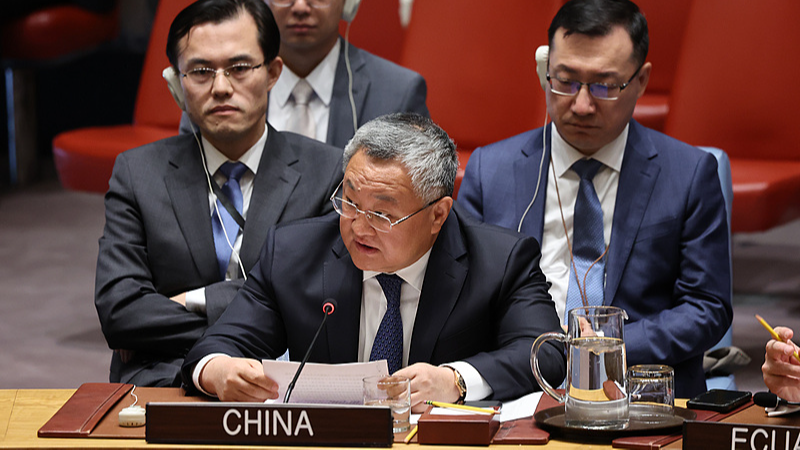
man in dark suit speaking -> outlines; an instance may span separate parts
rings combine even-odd
[[[283,68],[278,53],[280,36],[270,10],[261,0],[201,0],[184,9],[172,22],[166,50],[178,78],[176,89],[185,99],[182,105],[200,132],[170,138],[122,153],[116,161],[105,202],[106,221],[98,256],[95,303],[108,346],[116,350],[112,359],[110,381],[154,386],[179,385],[182,358],[201,335],[222,313],[257,260],[269,227],[277,223],[320,215],[333,211],[328,198],[341,179],[341,150],[295,134],[278,132],[266,123],[267,95]]]
[[[183,368],[184,382],[225,401],[260,401],[277,397],[278,385],[264,375],[260,359],[280,356],[288,347],[291,359],[303,357],[320,321],[323,299],[337,299],[336,313],[330,316],[311,354],[310,361],[334,363],[387,359],[390,372],[410,377],[412,410],[421,411],[423,400],[457,401],[481,399],[511,399],[538,389],[528,361],[533,340],[542,333],[561,329],[539,265],[539,247],[535,240],[501,228],[479,223],[453,206],[452,195],[457,168],[456,147],[443,130],[419,114],[402,113],[377,118],[361,127],[344,151],[344,181],[331,199],[338,214],[274,227],[269,232],[261,258],[230,307],[188,354]],[[547,347],[541,363],[547,380],[557,385],[565,375],[563,348]]]

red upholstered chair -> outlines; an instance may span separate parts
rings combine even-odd
[[[30,182],[37,170],[37,115],[35,110],[36,96],[34,70],[54,66],[91,51],[103,44],[115,39],[118,33],[118,6],[105,13],[90,11],[74,5],[57,5],[36,10],[24,16],[4,22],[0,28],[0,55],[2,55],[7,89],[6,106],[8,113],[9,139],[8,143],[10,180],[12,184]]]
[[[708,145],[724,149],[730,156],[734,196],[731,222],[733,232],[762,231],[800,217],[800,145],[796,137],[797,107],[800,103],[800,91],[789,80],[800,71],[800,59],[796,56],[800,45],[800,29],[795,22],[800,15],[800,2],[793,0],[772,0],[768,5],[744,0],[703,0],[694,2],[689,19],[670,101],[670,110],[665,128],[666,133],[694,145]]]
[[[427,104],[433,118],[455,141],[459,149],[460,169],[456,184],[457,191],[469,155],[476,147],[500,140],[542,125],[545,117],[545,99],[535,71],[534,53],[538,46],[547,44],[547,29],[552,18],[560,5],[561,0],[506,0],[496,3],[483,0],[421,0],[414,2],[410,24],[406,32],[401,63],[423,75],[427,82],[428,90]]]
[[[133,124],[103,127],[92,127],[60,133],[53,140],[54,159],[60,181],[65,188],[84,191],[106,192],[116,155],[126,150],[177,134],[181,112],[173,100],[161,75],[162,70],[169,65],[165,52],[168,29],[175,16],[193,0],[165,0],[159,2],[154,21],[137,95]]]
[[[636,0],[637,4],[645,15],[648,22],[650,41],[648,56],[647,60],[652,63],[653,67],[647,89],[643,97],[639,99],[633,117],[642,124],[660,131],[663,130],[669,108],[669,97],[682,44],[687,20],[692,0]]]

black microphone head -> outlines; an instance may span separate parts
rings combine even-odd
[[[327,298],[324,302],[322,306],[323,312],[328,315],[332,315],[338,305],[338,304],[336,300],[332,298]]]
[[[774,408],[778,406],[780,402],[780,398],[776,394],[769,392],[758,392],[753,396],[753,400],[756,405],[764,407],[769,407]]]

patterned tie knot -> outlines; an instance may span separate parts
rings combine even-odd
[[[582,159],[577,161],[572,165],[571,169],[577,173],[582,180],[587,180],[591,181],[594,177],[598,171],[604,164],[594,159]]]
[[[295,86],[292,92],[292,96],[296,105],[308,105],[311,99],[312,94],[314,93],[313,89],[308,82],[304,79],[300,79]]]
[[[225,175],[227,180],[231,180],[232,179],[238,182],[243,175],[247,171],[247,166],[240,162],[230,162],[230,161],[223,164],[219,169],[220,172]]]
[[[383,273],[376,276],[376,277],[387,299],[388,303],[396,302],[399,303],[400,299],[400,292],[402,280],[399,276],[392,274],[383,274]]]

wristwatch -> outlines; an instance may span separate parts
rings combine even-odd
[[[465,400],[467,392],[467,387],[465,381],[463,377],[459,372],[459,371],[450,366],[446,366],[453,371],[455,384],[459,392],[459,396],[455,404],[463,404]]]

